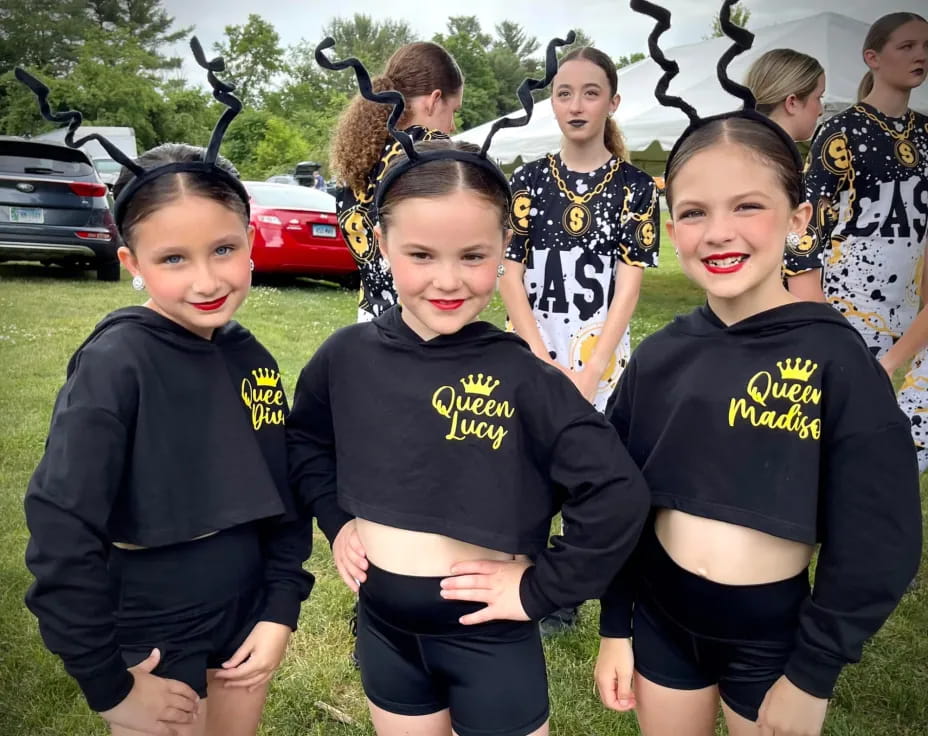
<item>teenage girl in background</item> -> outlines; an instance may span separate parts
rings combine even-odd
[[[638,300],[645,267],[657,266],[659,245],[657,191],[651,177],[631,164],[618,128],[612,118],[619,104],[615,63],[601,51],[588,47],[572,50],[562,60],[552,87],[551,103],[564,140],[560,151],[522,166],[511,178],[513,197],[511,224],[514,233],[506,253],[506,272],[499,284],[512,327],[539,358],[564,370],[585,397],[602,412],[630,354],[629,324]]]
[[[767,115],[782,127],[794,141],[807,141],[812,137],[823,111],[822,100],[825,90],[826,80],[823,68],[815,58],[791,49],[775,49],[767,52],[754,61],[747,74],[744,84],[751,90],[757,101],[757,111]]]
[[[672,218],[667,226],[684,272],[706,291],[707,303],[641,342],[623,376],[608,415],[644,474],[652,494],[653,514],[631,565],[621,572],[602,601],[601,646],[595,674],[602,701],[615,710],[635,709],[644,736],[713,735],[720,701],[731,736],[810,736],[820,734],[829,699],[843,666],[859,660],[864,645],[894,609],[916,569],[922,551],[918,475],[906,417],[897,407],[888,377],[846,319],[824,304],[799,301],[784,288],[781,276],[784,241],[805,231],[812,210],[804,195],[798,150],[782,128],[754,110],[751,93],[723,74],[733,55],[750,46],[751,34],[729,23],[730,0],[720,14],[723,30],[738,41],[719,64],[722,85],[745,102],[744,110],[703,119],[684,101],[663,94],[677,66],[663,57],[656,38],[669,26],[669,12],[650,3],[632,0],[632,6],[660,20],[649,41],[651,54],[667,72],[658,87],[658,100],[683,110],[692,122],[668,156],[666,195]],[[814,587],[810,591],[808,566],[817,543],[819,547]]]
[[[222,60],[206,61],[197,43],[194,48],[221,101],[231,107],[215,129],[209,150],[171,143],[146,152],[135,162],[98,137],[124,168],[115,187],[115,219],[124,243],[118,257],[133,276],[133,287],[149,292],[145,305],[120,308],[103,319],[73,356],[53,411],[45,452],[25,495],[25,511],[30,534],[25,560],[35,579],[25,598],[48,648],[60,656],[92,707],[108,721],[115,736],[143,733],[184,736],[253,736],[257,731],[269,679],[281,660],[313,579],[301,569],[311,541],[306,525],[295,521],[289,494],[284,431],[286,404],[276,361],[249,331],[231,319],[250,288],[249,198],[232,165],[216,155],[224,130],[241,105],[212,74]],[[49,120],[71,121],[68,144],[80,122],[79,113],[50,114],[45,86],[17,70],[39,97]]]
[[[813,144],[805,173],[807,194],[815,210],[807,237],[787,249],[786,267],[791,291],[802,298],[829,302],[848,319],[891,375],[915,356],[898,398],[911,421],[921,469],[928,467],[928,395],[928,366],[921,351],[928,341],[924,331],[914,327],[925,292],[923,264],[928,232],[928,118],[908,108],[911,91],[924,83],[928,67],[928,23],[915,13],[893,13],[876,20],[864,41],[863,58],[869,68],[859,90],[860,102],[824,123]]]
[[[372,235],[377,216],[372,207],[374,191],[387,165],[403,151],[388,132],[386,123],[389,107],[371,102],[358,95],[351,102],[338,123],[331,146],[330,165],[340,182],[336,195],[339,225],[357,263],[361,280],[358,321],[369,321],[397,302],[391,276],[380,255]],[[372,80],[375,92],[395,90],[406,99],[406,111],[398,126],[416,141],[445,138],[455,129],[454,115],[461,106],[464,78],[452,56],[440,46],[429,42],[415,42],[402,47],[391,56],[382,74]]]

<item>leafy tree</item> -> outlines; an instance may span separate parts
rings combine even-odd
[[[80,0],[0,0],[0,69],[7,70],[19,65],[35,69],[43,69],[54,75],[65,73],[76,61],[83,37],[90,23],[84,13],[85,3]]]
[[[177,42],[192,32],[190,27],[172,30],[174,20],[162,6],[162,0],[86,0],[86,14],[102,31],[118,30],[132,37],[138,45],[149,52],[155,66],[150,68],[165,69],[178,68],[181,64],[181,58],[162,56],[161,49]]]
[[[468,129],[496,117],[499,102],[500,84],[496,77],[486,48],[493,39],[482,32],[478,19],[474,16],[459,16],[448,18],[448,35],[436,34],[433,40],[443,46],[455,59],[460,67],[465,79],[464,103],[460,112],[461,128]]]
[[[256,14],[250,14],[246,23],[242,25],[230,25],[225,27],[226,43],[214,43],[215,50],[222,55],[226,65],[228,77],[235,82],[237,95],[248,105],[257,105],[270,88],[275,75],[285,71],[284,51],[280,44],[279,34],[272,25]]]
[[[747,28],[751,13],[750,9],[743,5],[739,5],[731,8],[730,18],[733,23],[743,28]],[[725,35],[722,29],[718,14],[713,20],[712,31],[710,35],[703,37],[707,39],[724,36]]]
[[[595,46],[595,43],[592,37],[587,34],[583,29],[577,28],[578,29],[573,29],[576,35],[574,43],[561,47],[559,54],[560,59],[574,49],[589,46]]]
[[[616,68],[619,69],[628,66],[644,59],[646,54],[639,52],[635,52],[631,54],[620,56],[616,61]]]

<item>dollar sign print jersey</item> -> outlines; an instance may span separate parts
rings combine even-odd
[[[381,157],[371,170],[364,190],[353,190],[349,187],[341,187],[336,192],[338,220],[342,234],[358,266],[361,285],[359,299],[358,321],[369,321],[397,302],[397,297],[391,276],[378,250],[373,233],[377,220],[374,210],[374,193],[388,166],[393,159],[403,155],[401,144],[390,138],[385,146]],[[448,138],[444,133],[415,125],[405,129],[415,142]]]
[[[822,267],[825,298],[847,318],[877,357],[882,356],[909,327],[919,310],[921,277],[928,229],[928,117],[912,111],[899,118],[889,118],[867,103],[859,103],[829,120],[815,138],[806,167],[806,191],[814,210],[811,226],[797,247],[787,249],[786,268],[788,275]],[[928,362],[923,354],[917,357],[900,393],[900,401],[911,419],[916,444],[924,448],[928,426]]]
[[[552,360],[579,371],[589,359],[602,330],[615,289],[617,266],[620,262],[641,268],[657,266],[659,241],[657,192],[652,177],[630,164],[614,158],[594,171],[581,173],[568,170],[558,155],[549,155],[517,170],[512,177],[513,202],[510,220],[514,235],[505,257],[525,264],[524,285],[541,334]],[[602,410],[631,354],[628,329],[601,379],[594,404]]]

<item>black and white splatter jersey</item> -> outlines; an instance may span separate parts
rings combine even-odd
[[[568,171],[559,154],[551,154],[519,168],[510,179],[513,201],[510,221],[514,233],[505,257],[525,264],[524,285],[541,334],[552,360],[578,371],[590,357],[603,327],[615,288],[616,272],[618,262],[643,268],[657,266],[659,245],[657,192],[652,177],[630,164],[615,158],[591,172]],[[601,379],[594,404],[602,411],[628,360],[631,348],[628,329]]]
[[[391,275],[387,269],[376,245],[373,232],[376,221],[374,210],[374,193],[390,162],[404,152],[401,145],[391,137],[385,146],[381,157],[370,171],[364,190],[355,191],[348,187],[340,187],[336,192],[338,222],[344,238],[358,266],[361,284],[359,299],[358,321],[369,321],[397,302],[397,297]],[[447,135],[440,131],[414,125],[404,129],[414,142],[443,139],[447,139]]]
[[[866,103],[857,104],[826,122],[813,142],[805,172],[806,192],[814,208],[812,224],[798,246],[787,249],[786,270],[790,276],[814,268],[823,268],[823,287],[826,298],[843,313],[871,347],[883,352],[909,327],[919,308],[920,273],[928,227],[928,118],[911,110],[901,118],[890,118]]]

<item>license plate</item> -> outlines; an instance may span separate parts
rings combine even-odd
[[[334,225],[322,224],[312,224],[312,233],[314,237],[319,237],[332,238],[336,237],[336,229]]]
[[[10,207],[10,223],[33,224],[44,224],[44,210],[39,208]]]

